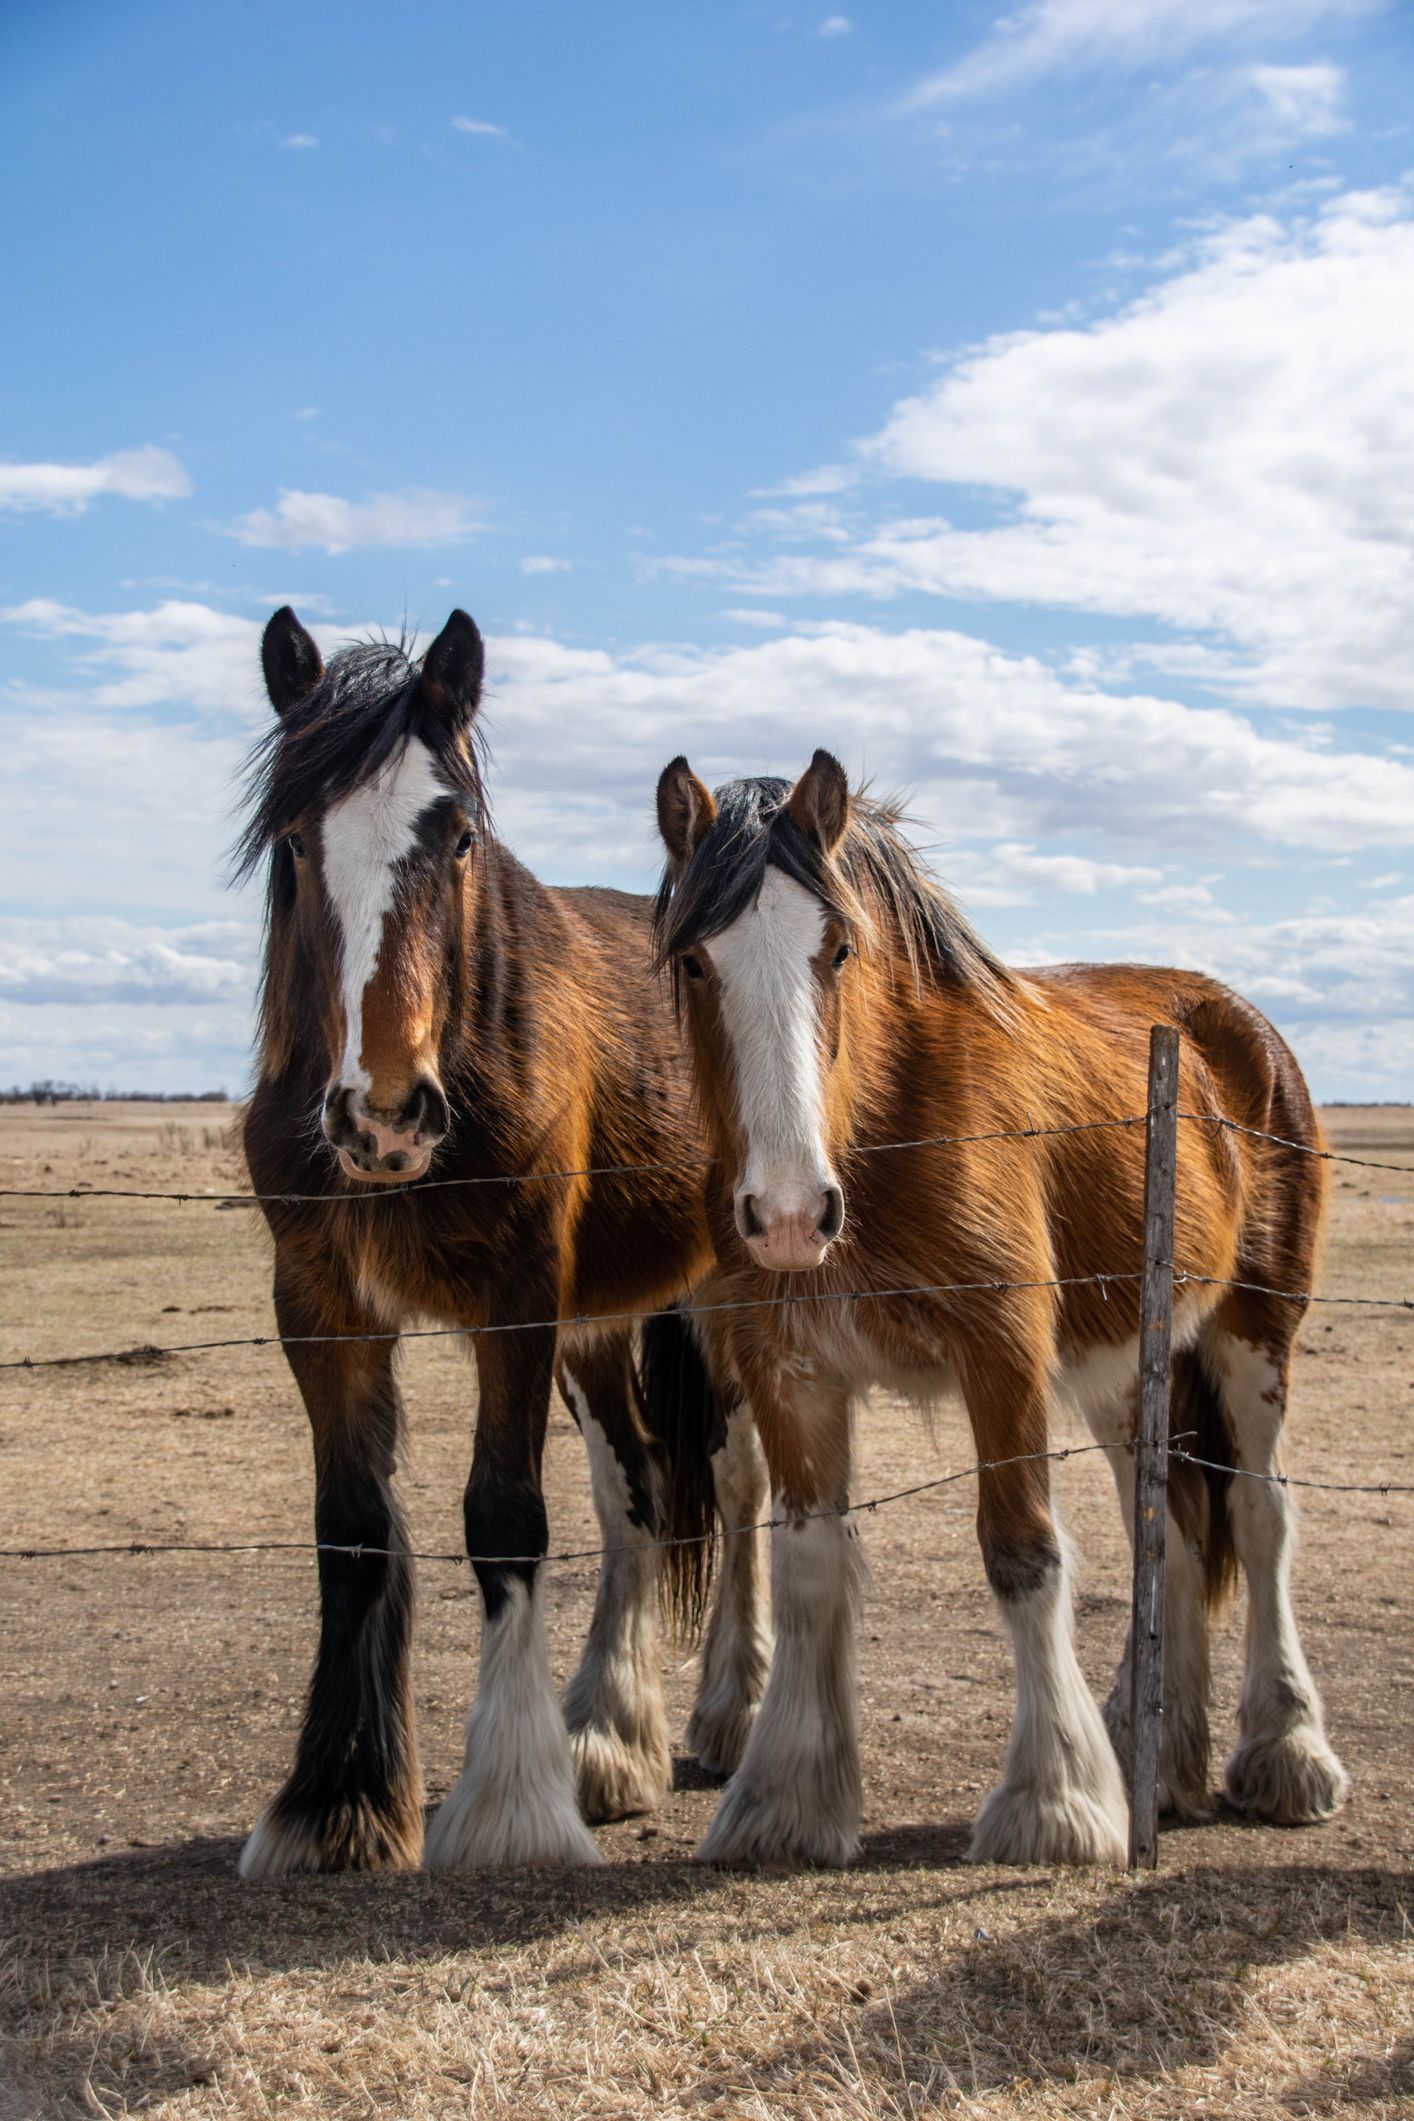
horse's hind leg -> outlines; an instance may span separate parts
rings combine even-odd
[[[767,1486],[766,1467],[750,1411],[737,1387],[721,1395],[722,1425],[710,1458],[717,1511],[723,1533],[717,1583],[703,1647],[701,1677],[684,1744],[706,1772],[726,1776],[739,1765],[766,1682],[772,1647],[757,1527],[766,1515]]]
[[[1293,1308],[1234,1291],[1205,1332],[1205,1353],[1221,1392],[1235,1468],[1227,1500],[1232,1540],[1247,1581],[1248,1599],[1244,1648],[1244,1677],[1238,1712],[1239,1742],[1226,1765],[1224,1781],[1229,1800],[1240,1809],[1285,1825],[1312,1823],[1329,1817],[1345,1798],[1349,1779],[1326,1739],[1321,1703],[1300,1645],[1290,1596],[1293,1520],[1287,1490],[1268,1476],[1277,1472],[1279,1441],[1286,1405]]]
[[[580,1664],[564,1691],[562,1706],[569,1732],[581,1807],[592,1821],[617,1818],[656,1807],[672,1785],[661,1671],[657,1535],[660,1523],[657,1471],[637,1411],[637,1391],[631,1336],[622,1334],[572,1348],[559,1359],[557,1380],[587,1445],[594,1502],[604,1545],[593,1616]]]
[[[328,1546],[365,1548],[363,1555],[323,1552],[317,1557],[322,1609],[320,1643],[293,1771],[256,1826],[241,1855],[241,1874],[257,1881],[296,1871],[403,1868],[417,1864],[422,1844],[421,1790],[415,1751],[408,1660],[414,1582],[405,1530],[392,1485],[400,1418],[390,1341],[380,1343],[288,1346],[287,1354],[310,1416],[316,1465],[315,1538]],[[381,1321],[350,1305],[310,1298],[288,1259],[277,1259],[275,1297],[282,1335],[378,1331]]]

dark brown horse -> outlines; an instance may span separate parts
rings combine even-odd
[[[959,1389],[980,1460],[978,1529],[987,1573],[1013,1639],[1019,1698],[1004,1774],[974,1824],[973,1855],[1003,1861],[1123,1862],[1126,1851],[1124,1688],[1117,1685],[1103,1723],[1075,1658],[1066,1560],[1043,1459],[1057,1395],[1075,1403],[1108,1451],[1129,1511],[1137,1372],[1137,1278],[1143,1203],[1142,1131],[1112,1124],[1144,1109],[1149,1025],[1182,1029],[1182,1110],[1284,1138],[1290,1147],[1207,1123],[1184,1128],[1178,1166],[1175,1428],[1199,1432],[1195,1456],[1262,1475],[1275,1467],[1292,1343],[1305,1304],[1222,1283],[1309,1289],[1324,1192],[1319,1129],[1296,1062],[1273,1028],[1243,1000],[1201,975],[1120,965],[1008,970],[976,936],[900,837],[895,812],[850,793],[840,764],[821,751],[798,783],[749,779],[710,794],[680,758],[661,777],[658,814],[669,857],[658,917],[661,952],[675,970],[717,1163],[708,1208],[731,1299],[772,1297],[789,1271],[795,1304],[730,1313],[730,1352],[761,1432],[773,1485],[775,1654],[761,1713],[701,1851],[708,1859],[847,1861],[858,1849],[859,1769],[853,1694],[854,1531],[846,1519],[852,1426],[866,1389],[878,1381],[925,1400]],[[1289,1593],[1290,1525],[1282,1486],[1173,1464],[1162,1796],[1190,1815],[1207,1803],[1208,1614],[1236,1559],[1247,1577],[1249,1607],[1238,1745],[1225,1770],[1228,1796],[1253,1814],[1292,1824],[1328,1816],[1346,1788],[1297,1637]]]
[[[679,1317],[655,1320],[637,1343],[628,1324],[557,1333],[555,1320],[674,1306],[709,1264],[702,1159],[676,1027],[651,963],[649,902],[612,891],[543,888],[491,830],[476,739],[484,650],[472,620],[456,611],[420,663],[386,642],[346,648],[325,669],[315,644],[287,608],[266,627],[262,662],[277,721],[254,759],[245,863],[268,861],[268,917],[259,1074],[244,1133],[256,1192],[317,1196],[268,1205],[278,1326],[313,1429],[317,1539],[366,1554],[320,1553],[320,1646],[294,1769],[246,1844],[243,1874],[414,1865],[423,1851],[423,1820],[408,1673],[413,1575],[393,1484],[401,1418],[394,1336],[414,1317],[472,1328],[480,1400],[464,1521],[484,1605],[480,1692],[468,1723],[465,1769],[433,1821],[426,1858],[444,1866],[598,1860],[583,1820],[651,1806],[670,1779],[658,1642],[659,1535],[709,1529],[712,1460],[729,1522],[754,1522],[761,1504],[754,1437],[729,1388],[713,1402],[697,1342]],[[542,1611],[547,1526],[540,1463],[555,1375],[586,1439],[606,1553],[589,1641],[561,1708],[551,1689]],[[710,1765],[734,1767],[765,1672],[752,1539],[730,1539],[692,1739]],[[684,1607],[701,1591],[701,1541],[669,1549],[669,1589]]]

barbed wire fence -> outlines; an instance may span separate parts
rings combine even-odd
[[[1414,1311],[1414,1296],[1384,1297],[1277,1289],[1245,1279],[1204,1275],[1175,1265],[1178,1121],[1228,1132],[1326,1162],[1414,1177],[1411,1164],[1357,1156],[1250,1127],[1220,1114],[1184,1111],[1178,1104],[1179,1033],[1168,1026],[1151,1031],[1147,1110],[1104,1120],[998,1129],[860,1145],[851,1154],[872,1155],[1144,1128],[1145,1132],[1144,1237],[1139,1269],[1014,1281],[1001,1279],[854,1287],[597,1314],[343,1334],[227,1336],[203,1341],[0,1359],[0,1372],[35,1372],[91,1364],[148,1362],[242,1348],[476,1338],[511,1332],[567,1332],[673,1316],[707,1317],[753,1310],[1092,1287],[1106,1300],[1111,1287],[1139,1283],[1139,1405],[1135,1437],[1126,1445],[1091,1443],[983,1460],[912,1485],[802,1517],[858,1517],[1008,1467],[1127,1450],[1135,1464],[1135,1527],[1130,1639],[1132,1757],[1130,1777],[1130,1867],[1156,1865],[1158,1765],[1162,1729],[1163,1637],[1167,1467],[1170,1462],[1303,1491],[1386,1496],[1414,1494],[1414,1483],[1327,1481],[1229,1465],[1183,1449],[1190,1436],[1169,1433],[1174,1292],[1186,1286],[1231,1289],[1283,1303]],[[274,1193],[108,1188],[0,1188],[0,1200],[134,1200],[182,1205],[361,1207],[442,1189],[576,1181],[711,1166],[714,1159],[705,1157],[415,1181],[376,1192]],[[0,1562],[176,1555],[336,1555],[467,1567],[482,1562],[558,1565],[600,1560],[625,1550],[617,1543],[516,1558],[306,1541],[151,1541],[134,1538],[101,1544],[0,1546]],[[668,1548],[710,1539],[755,1536],[803,1519],[771,1516],[749,1526],[721,1527],[706,1534],[633,1543]]]

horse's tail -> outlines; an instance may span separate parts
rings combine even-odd
[[[1173,1360],[1170,1429],[1178,1450],[1206,1462],[1199,1467],[1176,1455],[1169,1459],[1169,1502],[1181,1533],[1200,1556],[1204,1606],[1210,1611],[1221,1609],[1236,1586],[1237,1562],[1229,1506],[1234,1464],[1232,1442],[1224,1412],[1220,1390],[1196,1345],[1181,1349]]]
[[[723,1412],[697,1338],[687,1314],[677,1311],[650,1316],[643,1324],[640,1360],[641,1403],[648,1434],[659,1447],[664,1467],[661,1590],[664,1614],[674,1635],[684,1641],[696,1638],[704,1622],[716,1559],[716,1523],[711,1448],[724,1432]]]

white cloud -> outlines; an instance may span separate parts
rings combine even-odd
[[[468,497],[422,489],[376,494],[357,502],[329,494],[282,488],[275,509],[257,509],[237,519],[228,532],[245,545],[296,550],[315,546],[334,556],[359,547],[427,548],[463,542],[484,528],[477,503]]]
[[[450,121],[453,128],[463,135],[480,137],[509,138],[508,130],[504,125],[482,120],[476,120],[463,115],[456,115]]]
[[[84,684],[84,702],[101,710],[183,707],[205,715],[245,717],[262,698],[259,656],[261,624],[194,601],[168,599],[151,610],[92,614],[50,599],[33,599],[0,611],[0,620],[36,636],[70,644],[65,651],[69,669]]]
[[[520,572],[530,576],[556,574],[573,572],[574,562],[568,559],[549,555],[537,554],[524,556],[520,562]]]
[[[850,34],[853,28],[853,22],[844,14],[832,14],[822,20],[818,26],[817,34],[824,39],[836,39]]]
[[[617,655],[528,635],[491,641],[489,718],[498,816],[508,842],[550,880],[598,880],[646,889],[658,867],[651,792],[664,761],[684,747],[709,782],[741,772],[797,772],[821,742],[884,788],[907,788],[920,842],[941,844],[936,865],[979,910],[1031,907],[1048,923],[1023,956],[1138,955],[1215,967],[1246,987],[1284,1023],[1310,1027],[1328,1086],[1345,1087],[1340,1058],[1376,1008],[1414,1017],[1407,972],[1391,987],[1402,949],[1410,967],[1408,896],[1313,911],[1310,894],[1338,877],[1320,859],[1406,843],[1414,804],[1414,759],[1369,756],[1306,724],[1259,728],[1232,709],[1197,709],[1144,692],[1121,697],[960,632],[830,624],[720,650],[666,646]],[[243,743],[265,708],[258,675],[258,622],[173,600],[146,611],[95,614],[36,599],[2,616],[53,648],[66,689],[13,688],[4,742],[12,796],[0,852],[0,896],[17,918],[0,932],[0,1025],[10,1073],[236,1082],[248,1032],[255,906],[222,893]],[[1284,924],[1239,919],[1247,864],[1270,876],[1273,859],[1289,864],[1297,913]],[[144,1020],[137,996],[163,1000],[167,1029]],[[56,849],[82,848],[84,866],[55,869]],[[345,629],[318,625],[326,655]],[[42,888],[44,915],[21,917]]]
[[[915,107],[1012,88],[1054,74],[1089,68],[1169,64],[1201,44],[1224,39],[1297,35],[1327,17],[1358,16],[1375,10],[1384,0],[1033,0],[994,22],[988,38],[956,63],[921,82],[908,100]]]
[[[1340,851],[1406,843],[1414,807],[1414,768],[1402,761],[1263,730],[1227,708],[1197,709],[1147,694],[1120,697],[1063,681],[1035,657],[1010,655],[967,634],[918,628],[892,634],[863,625],[831,624],[711,653],[679,648],[617,658],[535,637],[495,643],[494,742],[514,803],[523,784],[544,789],[551,752],[553,784],[588,802],[603,799],[646,820],[652,783],[666,758],[687,747],[700,774],[714,780],[742,771],[798,771],[818,743],[834,748],[853,769],[916,791],[918,812],[953,842],[977,840],[1036,843],[1060,833],[1098,837],[1108,859],[1153,863],[1262,845]]]
[[[1327,136],[1346,130],[1349,122],[1343,111],[1344,75],[1340,68],[1325,61],[1302,65],[1254,64],[1244,70],[1244,78],[1267,106],[1273,118],[1287,131],[1306,136]]]
[[[918,591],[1159,620],[1190,638],[1139,650],[1152,665],[1268,703],[1321,711],[1360,704],[1408,708],[1414,664],[1414,301],[1414,211],[1406,191],[1344,194],[1307,219],[1255,216],[1213,228],[1142,297],[1085,328],[1028,329],[990,339],[951,358],[934,384],[898,405],[859,459],[876,476],[950,483],[995,503],[999,522],[965,530],[943,516],[876,519],[870,526],[819,501],[749,518],[746,528],[802,539],[814,528],[821,551],[669,562],[681,571],[765,593],[887,597]]]
[[[318,137],[302,131],[283,136],[281,144],[284,148],[294,150],[315,150],[319,144]]]
[[[192,485],[183,465],[170,451],[151,445],[131,450],[116,452],[90,463],[0,463],[0,509],[19,511],[41,510],[56,515],[82,515],[94,499],[104,494],[142,501],[158,501],[189,496]]]
[[[64,919],[0,917],[0,1002],[30,1006],[58,1003],[133,1002],[167,1006],[223,1000],[249,1001],[258,931],[248,922],[227,920],[170,928],[87,914]]]

